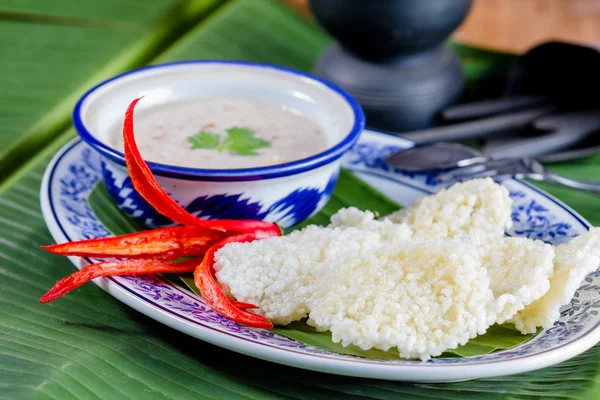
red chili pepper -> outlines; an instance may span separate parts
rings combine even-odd
[[[263,221],[249,220],[202,220],[189,213],[169,196],[159,185],[147,164],[143,159],[135,142],[133,120],[135,107],[141,98],[137,98],[131,102],[126,112],[123,131],[125,159],[134,189],[158,212],[179,224],[193,226],[199,226],[222,231],[251,232],[258,230],[277,232],[277,236],[281,234],[280,228],[275,224]]]
[[[201,227],[179,227],[162,228],[107,238],[93,239],[45,246],[41,247],[48,251],[59,255],[68,256],[93,257],[100,256],[115,257],[169,259],[173,260],[180,257],[197,256],[203,255],[206,250],[216,242],[224,237],[225,233]]]
[[[228,237],[220,241],[207,250],[201,264],[194,270],[194,282],[200,291],[205,302],[216,312],[234,321],[244,325],[261,328],[272,328],[273,324],[266,318],[260,315],[241,310],[235,306],[233,302],[226,297],[215,280],[213,271],[214,253],[228,243],[237,242],[248,242],[277,235],[272,232],[257,231],[252,233],[246,233]]]
[[[235,307],[245,309],[249,309],[258,308],[258,306],[248,303],[240,302],[233,300],[231,302]]]
[[[243,310],[249,308],[258,308],[254,305],[227,299],[215,280],[213,266],[215,252],[226,244],[234,242],[248,242],[264,238],[281,235],[281,229],[275,224],[262,221],[244,220],[202,220],[190,214],[178,204],[159,186],[150,169],[141,156],[134,139],[133,116],[135,106],[140,99],[136,99],[130,105],[126,113],[123,133],[126,162],[135,190],[160,213],[185,226],[158,229],[110,238],[88,240],[42,247],[47,250],[60,255],[125,257],[133,258],[153,257],[114,262],[106,262],[89,265],[61,280],[40,299],[41,303],[52,301],[96,277],[133,274],[170,273],[179,273],[194,272],[194,281],[207,304],[216,312],[244,325],[262,328],[273,328],[272,324],[266,317]],[[188,260],[180,263],[164,261],[164,259],[203,254],[206,253],[200,265],[197,260]],[[232,232],[239,232],[239,234],[222,238]]]
[[[192,272],[198,264],[197,259],[180,262],[171,262],[156,260],[141,259],[137,260],[131,260],[107,262],[91,264],[60,280],[38,301],[41,303],[46,303],[57,299],[69,292],[89,281],[98,277],[124,275],[137,274],[170,273],[178,274]]]

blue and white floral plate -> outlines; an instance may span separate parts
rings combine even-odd
[[[137,310],[173,328],[213,344],[254,357],[296,367],[342,375],[404,381],[433,382],[453,381],[513,374],[543,368],[578,355],[600,341],[600,271],[587,277],[569,305],[562,310],[561,317],[552,328],[543,331],[531,340],[514,348],[486,355],[466,358],[436,358],[426,362],[401,360],[387,361],[336,354],[300,343],[267,330],[244,327],[216,314],[206,307],[199,297],[157,276],[127,276],[96,279],[96,283],[113,296]],[[46,171],[41,190],[41,204],[46,223],[54,239],[59,242],[108,236],[110,232],[95,218],[86,200],[89,192],[100,177],[99,157],[81,141],[74,140],[63,148],[53,159]],[[372,131],[365,131],[360,140],[345,157],[343,164],[368,183],[404,206],[422,196],[436,191],[435,175],[417,175],[391,171],[382,160],[387,155],[401,148],[411,147],[412,142]],[[537,238],[552,243],[559,243],[588,229],[589,224],[571,209],[543,192],[521,181],[507,180],[502,183],[508,187],[514,200],[514,228],[510,234]],[[74,264],[80,269],[87,262],[73,257]]]

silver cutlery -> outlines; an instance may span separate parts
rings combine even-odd
[[[548,98],[541,96],[513,96],[506,98],[484,100],[472,103],[452,105],[442,110],[441,115],[444,121],[452,121],[486,117],[492,115],[497,115],[508,112],[512,112],[516,110],[522,110],[534,107],[547,106],[552,104]]]
[[[457,168],[451,171],[443,172],[436,176],[436,180],[442,184],[450,184],[461,180],[488,177],[498,178],[505,177],[513,177],[518,179],[527,178],[537,181],[544,181],[558,184],[576,189],[597,193],[600,193],[600,182],[590,182],[577,180],[565,177],[548,171],[541,163],[534,159],[530,158],[513,158],[511,159],[504,159],[492,160]]]
[[[482,151],[492,158],[521,157],[534,157],[546,154],[551,154],[561,150],[571,148],[591,134],[597,132],[600,128],[600,110],[587,110],[583,111],[561,114],[547,115],[533,121],[531,125],[537,132],[548,132],[534,137],[496,138],[487,142]]]
[[[489,160],[488,156],[468,146],[457,143],[440,142],[428,145],[414,147],[400,151],[389,156],[385,160],[386,164],[394,168],[410,172],[423,172],[431,170],[443,170],[453,168],[468,166],[476,163],[485,162]]]
[[[544,106],[523,111],[518,111],[454,124],[403,133],[397,133],[405,138],[411,139],[420,144],[425,144],[443,141],[457,141],[472,138],[476,138],[487,137],[500,134],[510,129],[516,129],[524,127],[537,118],[554,110],[553,106]]]
[[[391,155],[385,160],[388,164],[396,168],[415,172],[436,169],[446,169],[465,166],[494,159],[539,157],[548,161],[555,160],[563,160],[571,156],[584,155],[589,155],[591,151],[559,151],[572,147],[600,129],[600,113],[597,109],[590,111],[544,116],[532,122],[536,129],[550,132],[539,136],[515,140],[508,138],[485,148],[483,152],[470,147],[455,143],[441,142],[423,145],[418,142],[417,146]]]

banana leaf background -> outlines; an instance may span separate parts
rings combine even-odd
[[[243,356],[196,340],[170,329],[126,307],[94,285],[86,285],[59,301],[41,307],[36,300],[58,279],[74,270],[69,261],[40,251],[39,244],[52,242],[41,216],[38,197],[42,173],[50,157],[76,133],[70,128],[70,113],[76,99],[89,87],[112,75],[145,64],[176,60],[209,58],[254,60],[309,70],[320,51],[328,45],[330,39],[316,26],[274,0],[0,0],[0,398],[5,399],[143,399],[179,398],[248,399],[292,398],[301,399],[352,398],[481,399],[600,399],[600,346],[564,363],[536,372],[498,378],[448,384],[411,384],[340,377],[280,366]],[[511,56],[454,45],[464,61],[471,95],[479,96],[493,89],[486,82],[510,63]],[[599,196],[549,186],[543,187],[600,226]],[[555,171],[579,178],[596,178],[600,165],[599,156],[553,167]]]

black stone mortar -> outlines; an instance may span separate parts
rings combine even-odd
[[[463,90],[465,82],[458,57],[453,50],[444,45],[444,41],[464,20],[472,4],[472,0],[310,0],[310,6],[317,20],[337,41],[321,55],[314,68],[316,74],[341,86],[357,99],[365,110],[369,127],[395,131],[404,131],[422,128],[432,125],[439,111],[456,100]]]

